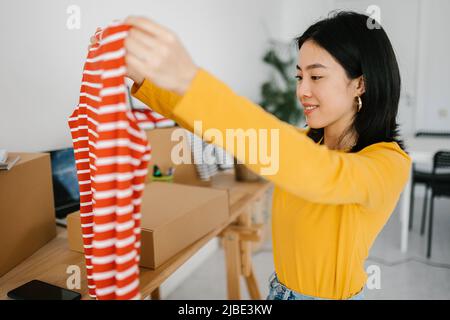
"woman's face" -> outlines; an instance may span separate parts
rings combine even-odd
[[[360,82],[360,78],[349,80],[343,68],[327,51],[316,44],[312,41],[306,41],[301,47],[298,54],[297,77],[297,96],[304,109],[306,120],[309,127],[315,129],[328,127],[332,125],[336,125],[340,128],[345,128],[350,125],[353,117],[357,110],[356,97],[362,94],[363,90]],[[319,106],[312,109],[308,110],[310,106]]]

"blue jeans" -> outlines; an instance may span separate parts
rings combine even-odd
[[[270,291],[268,296],[265,300],[327,300],[329,299],[320,298],[301,294],[290,289],[285,286],[279,282],[275,272],[271,276],[269,280],[269,285]],[[362,290],[357,294],[347,300],[364,300],[364,291]]]

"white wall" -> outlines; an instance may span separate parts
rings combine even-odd
[[[444,131],[450,132],[450,62],[448,58],[450,50],[450,28],[446,14],[450,9],[450,1],[444,0],[326,0],[319,1],[298,0],[285,0],[282,6],[281,36],[285,40],[289,40],[303,32],[310,24],[327,15],[330,10],[354,10],[364,13],[371,4],[379,7],[381,16],[381,23],[389,36],[397,56],[402,78],[402,93],[399,105],[398,121],[401,125],[401,134],[410,135],[419,130]]]
[[[149,0],[109,1],[44,0],[38,1],[26,0],[0,1],[0,38],[2,45],[0,52],[0,92],[2,97],[0,117],[0,147],[13,151],[41,151],[71,146],[71,141],[66,120],[78,101],[82,66],[90,36],[97,26],[105,25],[114,19],[121,19],[130,14],[147,16],[168,27],[177,33],[198,65],[207,69],[224,81],[239,93],[255,100],[259,98],[259,87],[268,71],[261,60],[269,34],[279,35],[280,7],[276,0],[235,0],[219,1],[197,0],[184,1],[180,0]],[[65,24],[69,16],[66,12],[68,5],[78,5],[81,10],[81,29],[69,31]]]
[[[419,21],[420,25],[418,53],[417,101],[416,124],[417,130],[426,131],[430,130],[435,131],[443,131],[450,132],[450,34],[450,28],[446,14],[450,11],[450,1],[446,0],[421,0],[419,9],[420,13]]]
[[[101,0],[91,1],[44,0],[38,1],[26,0],[10,1],[0,1],[0,38],[2,45],[0,52],[0,91],[2,99],[0,106],[0,147],[12,151],[42,151],[72,146],[66,120],[78,101],[82,69],[90,36],[98,26],[102,26],[114,19],[121,19],[130,14],[147,16],[175,31],[179,36],[197,64],[212,72],[238,92],[256,101],[259,97],[260,84],[266,79],[268,69],[261,61],[269,37],[279,37],[281,8],[276,0],[237,0],[217,1],[199,0],[181,1],[146,0],[112,1]],[[218,247],[218,239],[214,239],[168,279],[160,289],[163,299]],[[70,30],[65,26],[69,15],[66,11],[69,5],[76,4],[81,10],[81,29]]]
[[[450,5],[447,0],[385,1],[324,0],[320,1],[304,0],[248,0],[244,1],[234,0],[221,1],[195,0],[188,1],[174,0],[87,1],[65,0],[10,0],[0,2],[0,38],[2,45],[0,52],[0,91],[2,98],[0,106],[0,147],[13,151],[39,151],[67,147],[71,144],[66,119],[77,102],[83,62],[90,35],[96,27],[131,14],[145,15],[170,28],[178,34],[198,65],[207,69],[224,81],[239,93],[257,101],[261,83],[266,79],[268,68],[260,61],[269,36],[288,42],[303,32],[310,24],[327,15],[330,10],[340,8],[364,9],[369,4],[380,4],[384,26],[390,35],[398,56],[403,78],[403,92],[400,110],[400,119],[407,133],[416,129],[445,128],[450,126],[449,60],[445,57],[450,50],[449,27],[446,23],[445,10]],[[66,23],[69,14],[65,11],[73,3],[81,8],[81,30],[68,30]]]
[[[280,36],[283,41],[290,41],[304,32],[307,28],[309,26],[322,18],[326,17],[333,5],[333,0],[322,0],[318,1],[304,0],[286,0],[281,2],[282,8],[282,15]]]

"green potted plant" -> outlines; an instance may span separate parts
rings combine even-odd
[[[263,61],[274,69],[275,74],[272,74],[271,79],[263,83],[261,87],[261,95],[262,99],[259,104],[266,110],[274,115],[281,120],[294,125],[298,125],[300,121],[304,119],[303,111],[300,107],[296,94],[296,80],[294,76],[295,68],[295,58],[293,57],[292,50],[287,50],[289,53],[287,60],[283,60],[278,53],[279,49],[278,49],[275,41],[271,41],[271,45],[263,57]],[[283,48],[289,48],[288,44],[278,43]],[[282,82],[277,81],[276,76]]]

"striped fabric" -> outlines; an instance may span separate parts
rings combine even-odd
[[[147,130],[156,128],[160,128],[171,127],[175,126],[175,122],[173,120],[166,118],[159,114],[146,107],[145,109],[138,109],[136,108],[132,110],[137,122],[141,129]]]
[[[188,139],[191,149],[192,156],[196,167],[199,178],[204,181],[208,181],[218,172],[218,168],[216,154],[215,145],[209,144],[196,135],[186,130],[186,135]]]
[[[89,291],[91,297],[99,299],[140,299],[139,280],[141,196],[144,188],[144,180],[147,173],[151,150],[147,143],[145,132],[140,129],[134,116],[127,106],[125,79],[125,56],[124,41],[130,26],[115,23],[94,34],[100,42],[90,49],[84,66],[79,103],[69,120],[75,155],[80,192],[80,212]]]
[[[224,170],[234,168],[234,158],[231,154],[221,147],[217,145],[215,145],[215,151],[217,163],[219,167],[219,169]]]
[[[141,129],[146,130],[154,129],[155,127],[155,123],[151,117],[151,111],[149,110],[145,111],[144,109],[133,109],[133,113],[137,121],[137,122]]]

